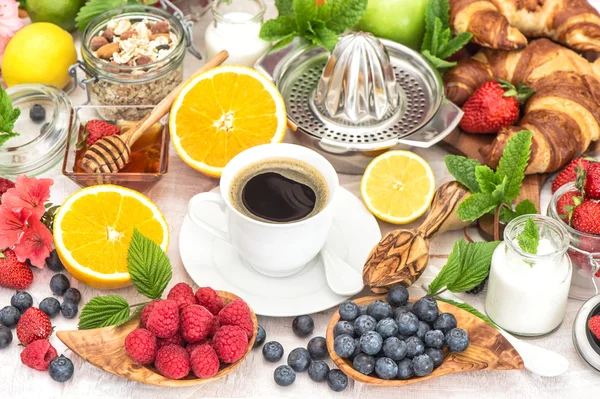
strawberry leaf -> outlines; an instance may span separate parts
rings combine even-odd
[[[135,227],[130,244],[127,259],[128,269],[132,282],[139,293],[151,299],[160,298],[172,276],[172,268],[169,259],[160,246],[150,239],[144,236]]]

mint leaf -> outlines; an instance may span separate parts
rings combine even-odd
[[[496,172],[499,176],[508,178],[504,197],[504,202],[509,204],[518,197],[527,166],[530,158],[530,149],[532,142],[532,133],[527,130],[522,130],[509,139],[504,149],[503,154],[499,162]]]
[[[279,16],[285,16],[295,18],[294,5],[294,0],[275,0],[275,5],[279,13]]]
[[[0,87],[0,146],[10,139],[19,135],[19,133],[13,132],[14,126],[21,113],[20,108],[13,108],[11,99],[7,92]]]
[[[298,28],[296,24],[296,20],[294,18],[287,16],[280,16],[278,18],[266,21],[263,25],[260,31],[260,38],[266,41],[273,42],[288,38],[297,32]]]
[[[341,34],[358,23],[366,11],[367,7],[367,0],[331,0],[318,7],[318,18],[325,23],[325,26],[331,31],[336,34]]]
[[[272,53],[280,50],[290,45],[294,39],[296,35],[292,34],[274,44],[269,51],[269,53]]]
[[[296,18],[299,33],[306,34],[307,32],[311,32],[310,22],[317,18],[317,8],[315,0],[294,0],[293,6]]]
[[[142,305],[135,307],[135,308],[134,312],[130,314],[128,318],[122,320],[118,323],[114,325],[119,326],[120,326],[130,321],[130,320],[137,319],[139,318],[143,310],[147,304]]]
[[[86,304],[82,310],[79,321],[78,328],[81,330],[85,330],[104,327],[121,324],[129,319],[130,311],[130,307],[126,300],[120,296],[114,295],[103,296],[95,297]]]
[[[450,304],[466,311],[476,316],[491,326],[496,329],[498,328],[494,322],[485,315],[470,305],[466,303],[460,303],[452,300],[435,297],[436,300]]]
[[[462,292],[470,290],[480,284],[488,275],[493,254],[500,241],[495,241],[491,242],[484,242],[464,243],[466,244],[460,254],[460,270],[456,278],[446,285],[447,289],[452,292]]]
[[[439,19],[441,18],[436,18],[434,22],[433,29],[431,47],[429,50],[429,52],[437,57],[438,51],[438,49],[440,45],[440,37],[442,33],[443,29],[443,25],[441,20]]]
[[[524,251],[531,254],[537,254],[538,247],[539,243],[539,231],[537,226],[533,220],[530,217],[526,222],[523,231],[517,236],[517,240],[520,248]]]
[[[490,194],[494,192],[499,182],[495,173],[492,169],[487,166],[483,165],[479,165],[475,167],[475,173],[476,179],[481,190],[481,192],[485,193]]]
[[[446,155],[444,160],[448,170],[457,181],[465,186],[473,193],[482,192],[476,178],[476,167],[481,165],[477,160],[455,155]]]
[[[319,45],[323,47],[329,51],[332,51],[338,40],[338,34],[332,31],[326,27],[324,22],[320,21],[315,21],[310,24],[312,29],[314,33],[315,44]]]
[[[82,33],[92,19],[101,14],[112,9],[127,5],[131,5],[140,4],[134,0],[91,0],[86,2],[84,6],[80,8],[78,13],[75,19],[78,30]]]
[[[442,70],[443,69],[447,69],[455,66],[458,64],[455,62],[449,62],[439,58],[438,57],[431,54],[428,50],[424,50],[421,54],[434,68]]]
[[[9,139],[19,136],[19,133],[3,133],[5,134],[0,133],[0,147],[6,143]]]
[[[537,208],[534,203],[529,200],[523,200],[517,204],[515,210],[510,210],[503,207],[500,212],[499,219],[503,222],[507,224],[515,218],[522,215],[531,214],[537,214],[538,212]]]
[[[460,204],[457,210],[457,214],[462,221],[474,221],[496,208],[498,204],[497,200],[492,195],[481,193],[474,193]]]
[[[461,253],[465,250],[467,242],[463,239],[455,242],[446,264],[430,284],[428,288],[428,295],[435,295],[440,292],[440,290],[450,284],[459,276],[461,269]]]
[[[130,244],[127,258],[129,274],[134,285],[139,293],[149,298],[153,299],[160,298],[163,292],[172,276],[172,269],[169,259],[159,245],[150,239],[144,236],[135,228]]]
[[[446,42],[438,51],[437,56],[443,59],[449,58],[462,48],[469,43],[472,38],[472,34],[468,32],[463,32]]]

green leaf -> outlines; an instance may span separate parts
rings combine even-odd
[[[467,291],[479,285],[488,275],[491,263],[493,252],[500,243],[500,241],[493,241],[491,242],[476,242],[466,244],[460,255],[460,271],[457,276],[453,281],[446,285],[447,289],[453,292],[462,292]]]
[[[275,4],[280,16],[285,16],[295,18],[294,5],[294,0],[275,0]]]
[[[538,247],[539,243],[539,231],[537,226],[535,222],[530,218],[526,222],[523,231],[517,236],[517,240],[520,248],[524,251],[531,254],[537,254]]]
[[[498,328],[494,322],[485,315],[470,305],[466,303],[460,303],[452,300],[435,297],[436,300],[451,304],[472,314],[476,316],[491,326],[496,329]]]
[[[82,32],[87,26],[92,19],[105,12],[115,8],[121,7],[125,5],[131,5],[140,4],[134,0],[90,0],[82,7],[80,9],[75,19],[77,28]]]
[[[450,68],[455,66],[458,64],[455,62],[449,62],[439,58],[433,55],[427,50],[426,50],[421,53],[424,58],[435,68],[441,70]]]
[[[538,210],[534,203],[529,200],[523,200],[517,204],[515,210],[510,210],[503,207],[500,212],[499,219],[503,222],[507,224],[515,218],[522,215],[531,214],[538,214]]]
[[[481,165],[477,160],[455,155],[447,155],[444,159],[448,170],[457,181],[465,186],[473,193],[482,192],[476,178],[476,167]]]
[[[303,35],[311,31],[310,22],[317,18],[317,8],[315,0],[294,0],[293,6],[296,17],[296,19],[298,30]]]
[[[472,38],[472,34],[468,32],[463,32],[446,42],[444,46],[438,50],[437,56],[440,58],[445,59],[450,57],[465,46],[465,45],[469,43]]]
[[[0,147],[6,143],[9,139],[19,136],[19,133],[6,133],[4,134],[0,134]]]
[[[147,304],[142,305],[144,306],[139,306],[135,307],[135,309],[133,313],[131,313],[129,317],[116,324],[116,326],[120,326],[126,323],[131,320],[139,318],[143,310]]]
[[[269,53],[277,52],[278,51],[283,49],[291,44],[295,37],[295,36],[296,35],[292,34],[274,44],[269,51]]]
[[[481,190],[481,192],[485,193],[490,194],[494,192],[499,182],[495,173],[492,169],[487,166],[483,165],[479,165],[475,167],[475,175],[479,186]]]
[[[298,28],[296,24],[296,20],[294,18],[287,16],[280,16],[280,17],[266,21],[263,25],[260,31],[260,38],[266,41],[274,42],[285,39],[296,33]]]
[[[497,185],[496,186],[494,190],[491,194],[492,196],[496,201],[497,205],[500,205],[505,197],[506,189],[508,180],[507,177],[504,177],[501,182]]]
[[[19,134],[13,131],[14,125],[21,114],[20,108],[13,108],[12,101],[10,97],[7,92],[0,87],[0,134],[4,134],[0,138],[2,140],[2,144],[12,137],[18,136]]]
[[[432,38],[431,49],[429,50],[431,54],[436,56],[437,58],[438,50],[439,46],[442,45],[440,36],[441,36],[443,29],[442,21],[438,18],[436,18],[434,22],[433,33]]]
[[[143,235],[135,228],[130,244],[127,258],[128,264],[128,270],[133,283],[139,293],[149,298],[153,299],[160,298],[163,292],[172,276],[172,268],[169,259],[159,245]]]
[[[318,7],[318,19],[324,22],[327,28],[334,33],[341,34],[358,23],[366,11],[367,7],[367,0],[330,0]]]
[[[517,133],[509,139],[504,150],[498,166],[496,172],[499,176],[508,178],[504,198],[504,202],[509,204],[518,197],[523,180],[525,176],[525,170],[528,164],[530,156],[530,149],[532,142],[532,133],[526,129]]]
[[[104,327],[121,324],[129,319],[130,311],[130,306],[124,298],[116,295],[103,296],[95,297],[86,304],[82,310],[79,321],[78,328],[81,330],[85,330]]]
[[[327,28],[323,22],[319,21],[315,21],[310,24],[317,40],[317,44],[323,47],[329,51],[333,50],[334,47],[339,39],[338,34],[334,32]]]
[[[430,284],[428,288],[428,295],[436,295],[440,290],[453,282],[457,278],[460,273],[461,267],[461,253],[466,250],[467,242],[463,239],[455,242],[446,264]]]
[[[457,210],[457,214],[462,221],[474,221],[496,208],[498,206],[498,202],[491,194],[475,193],[460,203],[460,204]]]

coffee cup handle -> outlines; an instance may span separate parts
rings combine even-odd
[[[225,231],[211,225],[197,216],[194,212],[194,210],[199,204],[209,202],[216,203],[220,208],[222,212],[225,212],[226,205],[223,199],[219,193],[212,193],[201,193],[196,195],[189,201],[188,208],[188,215],[195,224],[212,234],[225,241],[230,242],[229,234]]]

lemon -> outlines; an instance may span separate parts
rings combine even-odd
[[[36,83],[52,85],[62,89],[71,81],[68,72],[68,68],[77,61],[77,55],[72,36],[66,31],[54,24],[42,22],[29,25],[17,32],[6,47],[2,61],[2,74],[7,85],[12,86],[27,83]]]
[[[405,224],[413,221],[424,214],[431,204],[435,191],[435,180],[432,169],[424,159],[409,151],[389,151],[374,159],[368,166],[361,181],[361,195],[366,206],[377,218],[395,224]]]

